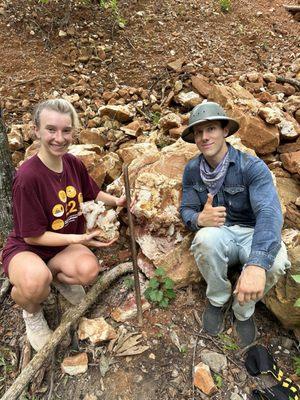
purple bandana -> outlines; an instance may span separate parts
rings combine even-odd
[[[229,164],[229,153],[228,151],[222,160],[213,171],[203,156],[201,159],[200,164],[200,175],[209,192],[214,195],[218,192],[222,185],[224,181],[227,171]]]

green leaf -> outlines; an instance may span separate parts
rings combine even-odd
[[[159,290],[158,292],[157,290],[157,302],[161,302],[163,300],[164,296],[164,295],[163,291]]]
[[[165,276],[166,273],[164,269],[160,267],[156,269],[155,274],[157,276],[161,276],[161,277]]]
[[[294,304],[295,307],[300,307],[300,298],[298,298]]]
[[[300,275],[296,274],[298,275],[291,275],[292,277],[295,281],[295,282],[300,283]]]
[[[157,294],[158,290],[153,290],[149,293],[150,299],[151,301],[156,302],[157,302]]]
[[[155,289],[159,287],[159,283],[157,279],[155,278],[151,278],[149,281],[148,287],[152,289]]]
[[[159,307],[163,308],[167,308],[169,304],[169,300],[167,298],[163,298],[159,303]]]
[[[176,294],[173,289],[167,289],[165,292],[165,296],[170,299],[174,299],[176,296]]]
[[[164,281],[164,285],[165,289],[173,289],[174,285],[174,281],[171,278],[167,277],[166,277]]]

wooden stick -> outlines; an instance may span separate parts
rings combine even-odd
[[[102,275],[93,286],[79,305],[72,307],[63,315],[61,323],[52,335],[50,341],[38,352],[21,373],[4,395],[0,400],[14,400],[18,399],[23,390],[52,353],[55,348],[65,336],[71,327],[87,310],[97,299],[100,293],[107,289],[113,281],[132,270],[132,263],[124,263],[115,267]]]
[[[10,281],[7,277],[3,282],[0,291],[0,304],[2,304],[11,287]]]
[[[283,5],[283,7],[288,11],[293,12],[297,13],[295,12],[300,12],[300,5]]]
[[[127,206],[127,212],[130,232],[131,242],[131,246],[133,265],[134,278],[135,290],[135,295],[137,307],[137,312],[138,322],[141,327],[142,323],[142,304],[141,299],[140,286],[137,260],[136,241],[135,242],[134,228],[132,215],[130,209],[131,202],[130,185],[128,173],[128,167],[126,164],[123,169],[125,185],[125,189]]]
[[[288,83],[293,86],[295,86],[299,91],[300,89],[300,80],[292,78],[287,78],[278,76],[277,78],[276,76],[276,82],[279,83]]]

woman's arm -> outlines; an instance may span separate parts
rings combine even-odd
[[[80,234],[62,234],[54,232],[48,231],[45,232],[41,235],[36,237],[30,237],[24,238],[25,242],[30,245],[47,246],[54,246],[52,247],[61,246],[66,246],[72,244],[82,244],[91,247],[107,247],[117,240],[116,239],[111,241],[107,243],[101,242],[93,238],[98,235],[99,235],[100,231],[98,229],[93,231],[88,233]]]

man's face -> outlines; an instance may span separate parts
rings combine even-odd
[[[72,141],[72,135],[73,131],[71,118],[69,114],[64,114],[53,110],[43,109],[40,115],[40,126],[35,128],[36,136],[40,139],[41,143],[41,147],[45,153],[51,156],[61,156],[67,152],[69,146]]]
[[[208,121],[197,125],[193,128],[194,132],[195,143],[205,158],[212,166],[216,166],[222,160],[225,155],[227,151],[227,147],[226,143],[225,138],[228,134],[228,128],[222,128],[220,121]]]

